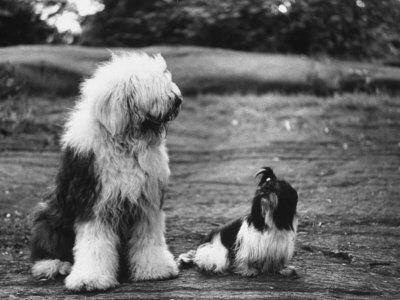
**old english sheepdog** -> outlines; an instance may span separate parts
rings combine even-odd
[[[35,277],[50,278],[60,275],[66,275],[65,284],[68,290],[103,290],[116,286],[123,272],[135,281],[170,278],[177,276],[178,270],[174,257],[168,249],[164,235],[165,229],[165,217],[162,209],[164,192],[170,173],[166,144],[166,127],[178,114],[182,101],[181,91],[172,80],[164,59],[159,55],[150,56],[143,53],[125,53],[112,56],[112,60],[100,66],[91,77],[82,84],[81,95],[67,121],[62,139],[62,158],[54,191],[39,204],[33,220],[31,256],[34,261],[32,272]]]
[[[283,275],[290,275],[295,274],[294,267],[284,267],[293,256],[297,224],[296,210],[298,198],[296,190],[286,181],[277,179],[271,168],[263,167],[257,175],[261,177],[254,197],[251,210],[249,214],[211,232],[203,243],[196,249],[179,256],[178,262],[181,266],[193,264],[204,271],[215,273],[226,273],[230,271],[243,276],[254,276],[264,273],[275,273],[279,272]]]

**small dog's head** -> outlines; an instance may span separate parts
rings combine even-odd
[[[160,54],[151,56],[144,53],[132,52],[116,55],[112,54],[112,59],[98,68],[91,79],[86,80],[82,87],[82,92],[84,99],[90,99],[93,114],[99,123],[113,136],[124,136],[129,135],[138,138],[145,138],[162,132],[168,122],[176,118],[182,102],[182,96],[180,90],[172,80],[171,74],[167,69],[166,62]]]
[[[286,181],[277,179],[277,178],[271,168],[267,167],[263,167],[256,175],[259,179],[256,193],[253,201],[252,212],[253,219],[258,219],[259,227],[264,224],[264,228],[274,226],[279,229],[293,230],[293,223],[296,212],[298,197],[296,190]]]

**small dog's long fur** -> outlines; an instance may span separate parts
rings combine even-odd
[[[98,290],[107,289],[117,285],[119,275],[126,273],[134,280],[144,280],[168,278],[178,275],[178,269],[164,239],[165,221],[162,209],[164,192],[170,173],[165,139],[167,123],[177,116],[182,101],[180,90],[172,81],[164,59],[159,55],[152,56],[142,53],[126,53],[118,55],[113,55],[112,59],[98,68],[94,75],[83,83],[80,97],[66,124],[62,140],[62,158],[55,189],[38,207],[34,216],[32,234],[32,258],[35,262],[32,270],[33,276],[51,278],[59,274],[66,275],[65,284],[69,290]]]
[[[298,198],[297,192],[286,181],[277,179],[271,168],[265,167],[258,174],[260,178],[253,201],[251,210],[249,214],[211,232],[205,240],[197,249],[181,255],[178,259],[179,265],[193,264],[205,272],[224,273],[231,271],[244,276],[255,276],[262,273],[275,273],[281,271],[292,257],[294,250],[294,246],[297,227],[297,221],[296,210]]]

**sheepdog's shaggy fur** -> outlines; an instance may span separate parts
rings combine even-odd
[[[264,273],[274,273],[279,272],[284,275],[289,275],[295,273],[293,268],[285,266],[293,255],[297,224],[296,209],[298,197],[296,190],[286,181],[277,179],[271,168],[265,167],[258,173],[260,180],[253,201],[252,207],[249,214],[211,232],[205,240],[197,249],[181,255],[177,260],[180,265],[194,264],[203,271],[217,273],[225,273],[230,271],[245,276],[254,276]]]
[[[173,257],[169,251],[164,237],[165,219],[163,209],[163,195],[170,173],[165,139],[167,123],[177,116],[182,100],[179,88],[173,83],[164,59],[159,55],[152,56],[142,53],[123,53],[112,57],[111,61],[100,66],[91,78],[87,79],[82,86],[80,99],[68,119],[62,139],[62,161],[56,181],[56,188],[38,207],[34,216],[32,236],[32,258],[35,262],[32,270],[33,276],[50,278],[60,275],[68,275],[65,279],[65,286],[71,290],[102,290],[116,286],[122,275],[128,275],[134,281],[176,277],[178,269]]]

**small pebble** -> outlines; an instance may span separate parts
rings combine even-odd
[[[288,121],[287,119],[284,123],[284,125],[287,131],[291,131],[292,129],[289,119]]]
[[[239,124],[238,120],[234,119],[231,121],[232,126],[237,126]]]

